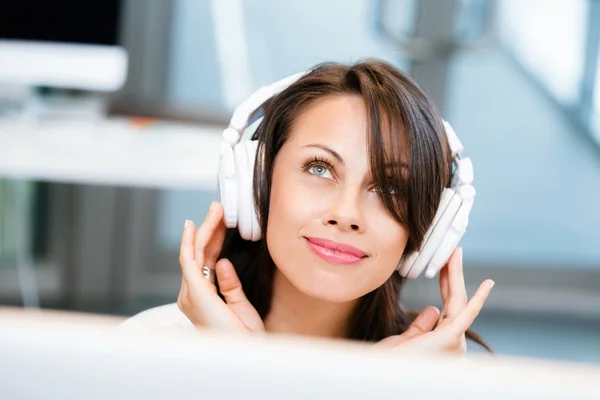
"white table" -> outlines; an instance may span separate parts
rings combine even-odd
[[[160,188],[214,188],[216,184],[221,129],[214,127],[158,122],[145,127],[136,126],[125,119],[113,119],[97,121],[72,120],[46,121],[42,124],[18,124],[13,121],[0,120],[0,177],[73,183],[137,186]]]

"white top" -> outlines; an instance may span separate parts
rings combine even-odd
[[[175,330],[182,330],[189,331],[197,329],[179,308],[176,303],[172,303],[145,310],[129,318],[119,325],[119,329],[136,329],[171,328]]]

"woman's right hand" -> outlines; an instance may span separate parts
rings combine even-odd
[[[231,262],[226,259],[217,260],[221,250],[225,236],[226,229],[223,220],[223,208],[219,203],[213,202],[202,225],[196,230],[194,222],[187,220],[185,224],[181,242],[179,261],[182,271],[182,283],[177,302],[179,308],[196,327],[204,327],[246,332],[264,332],[264,326],[259,314],[245,296],[239,279]],[[217,293],[215,285],[204,277],[202,271],[203,265],[215,270],[221,293],[226,301],[222,300]]]

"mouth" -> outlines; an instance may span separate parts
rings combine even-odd
[[[353,246],[325,239],[309,237],[305,237],[308,245],[312,252],[326,261],[336,264],[353,264],[368,256],[367,254]]]

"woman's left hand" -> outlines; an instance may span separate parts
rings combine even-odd
[[[494,284],[493,280],[487,280],[482,283],[473,297],[468,301],[464,280],[462,262],[462,248],[457,248],[453,253],[449,261],[440,272],[439,284],[443,305],[441,313],[433,306],[425,308],[404,333],[388,337],[377,343],[378,346],[393,347],[400,350],[404,349],[448,353],[462,355],[466,353],[466,341],[465,334],[480,312]]]

